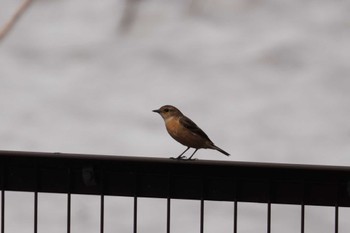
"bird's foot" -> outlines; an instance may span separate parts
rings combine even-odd
[[[178,157],[170,157],[170,159],[177,160],[185,160],[188,158],[185,156],[180,156]]]
[[[197,158],[189,158],[186,160],[191,161],[195,161],[199,159]]]

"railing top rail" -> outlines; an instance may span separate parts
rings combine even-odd
[[[350,167],[340,166],[307,165],[221,161],[200,160],[188,161],[181,161],[164,158],[156,158],[129,156],[117,156],[59,153],[8,151],[0,151],[0,188],[5,190],[87,194],[98,194],[147,197],[227,201],[237,201],[290,204],[302,204],[332,206],[350,206]]]

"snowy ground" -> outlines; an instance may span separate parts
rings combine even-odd
[[[168,157],[177,155],[185,149],[167,135],[161,118],[150,111],[167,103],[178,107],[204,130],[216,144],[232,154],[229,158],[210,150],[199,151],[197,157],[201,159],[335,165],[350,166],[350,2],[325,0],[292,1],[280,0],[200,0],[196,9],[190,7],[189,0],[145,0],[140,3],[135,21],[126,32],[121,32],[119,25],[124,7],[124,1],[106,0],[101,1],[65,0],[40,1],[36,0],[13,30],[0,45],[0,150],[48,151],[155,157]],[[73,210],[74,232],[98,232],[98,197],[78,197]],[[20,193],[9,195],[13,205],[29,206],[23,211],[8,208],[7,228],[9,232],[31,232],[32,220],[32,195]],[[42,214],[41,232],[64,232],[65,213],[62,209],[65,197],[58,195],[42,195],[42,210],[54,215]],[[179,201],[175,206],[173,232],[198,232],[197,222],[199,206],[197,202]],[[126,204],[123,198],[111,198],[110,212],[112,225],[106,231],[131,232],[132,203]],[[229,232],[231,228],[232,204],[209,203],[207,232]],[[264,205],[242,204],[240,232],[258,232],[265,228],[266,209]],[[307,210],[308,232],[330,232],[333,226],[333,208],[314,208]],[[275,218],[279,219],[274,232],[294,232],[299,230],[299,208],[295,206],[276,206]],[[164,232],[165,217],[163,213],[154,213],[141,221],[140,232]],[[19,4],[19,0],[2,0],[0,4],[0,26],[4,23]],[[156,205],[164,209],[165,200],[145,200],[140,202],[146,213]],[[350,224],[343,220],[343,232],[350,230]],[[342,218],[349,217],[349,210],[341,210]],[[218,224],[223,226],[219,230],[215,228]],[[121,223],[113,225],[117,218]]]

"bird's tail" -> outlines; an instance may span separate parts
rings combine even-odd
[[[230,154],[220,148],[215,145],[212,145],[211,148],[217,150],[227,156],[230,156]]]

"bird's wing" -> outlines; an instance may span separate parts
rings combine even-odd
[[[211,141],[204,131],[199,128],[193,121],[185,116],[182,116],[179,121],[184,127],[188,129],[195,134],[196,134],[210,141]]]

